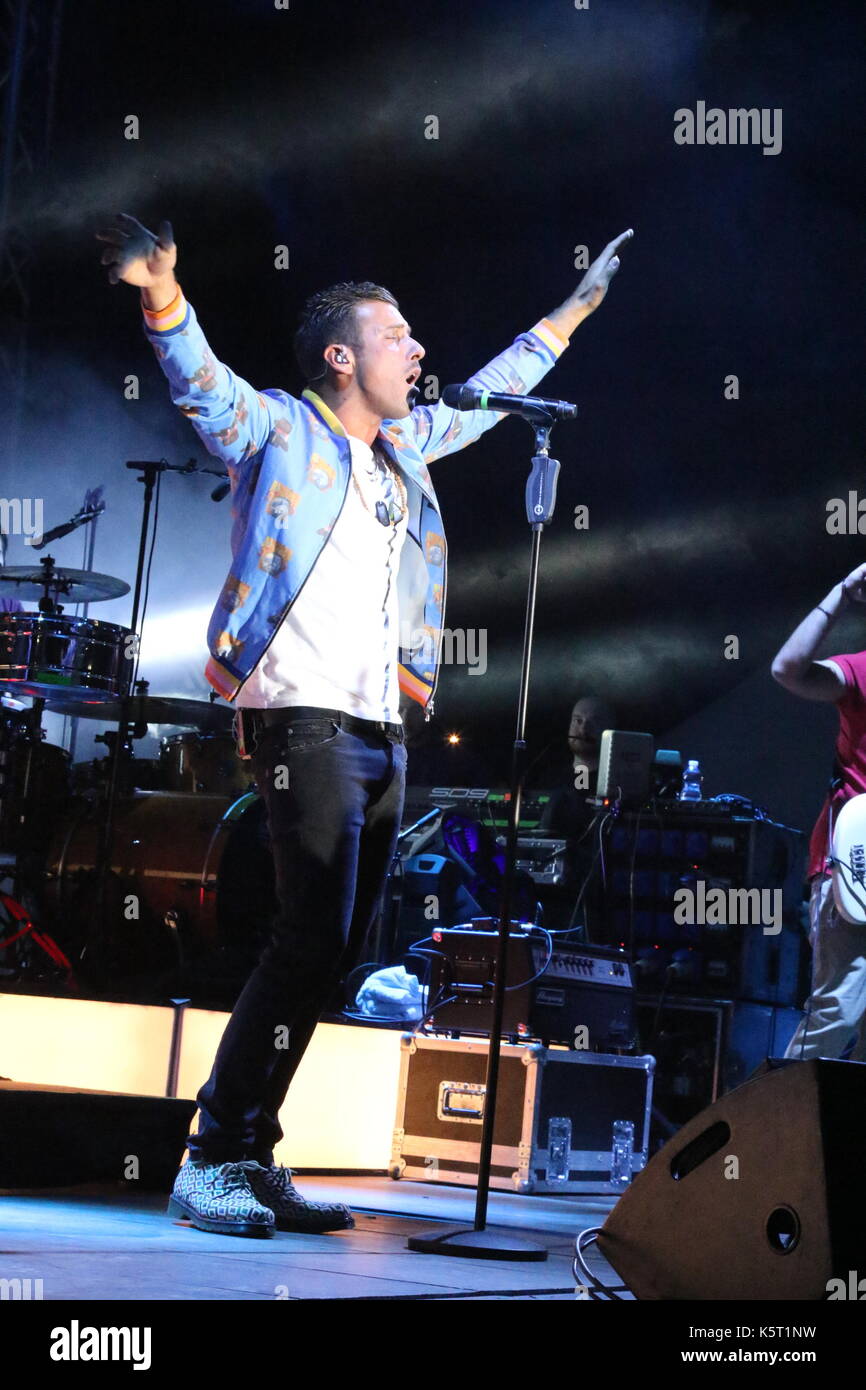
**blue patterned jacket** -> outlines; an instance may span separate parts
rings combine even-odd
[[[174,301],[157,314],[144,310],[145,332],[170,383],[172,400],[191,421],[207,450],[225,462],[232,489],[231,567],[209,625],[207,679],[219,693],[231,702],[262,656],[312,570],[343,507],[351,476],[351,453],[345,430],[328,406],[310,389],[297,399],[280,390],[257,391],[214,356],[191,308],[180,289]],[[419,405],[403,419],[383,421],[377,440],[400,470],[408,492],[408,529],[398,568],[400,689],[432,713],[441,650],[446,590],[446,545],[442,518],[426,464],[470,444],[504,416],[488,411],[458,412],[440,402]],[[568,343],[545,318],[472,377],[471,383],[495,392],[528,394],[549,370]]]

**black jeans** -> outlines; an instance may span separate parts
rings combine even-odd
[[[375,730],[351,733],[329,718],[307,716],[263,730],[252,757],[256,780],[267,809],[279,907],[270,939],[237,1001],[223,1035],[209,1079],[198,1094],[199,1132],[189,1138],[189,1157],[211,1163],[253,1158],[268,1166],[273,1160],[272,1148],[283,1137],[277,1114],[331,992],[342,974],[354,965],[377,911],[399,830],[405,789],[406,749],[399,737]]]

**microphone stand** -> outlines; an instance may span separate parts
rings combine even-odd
[[[486,1073],[474,1227],[450,1227],[433,1236],[411,1236],[406,1243],[411,1250],[454,1257],[516,1261],[546,1261],[547,1248],[512,1235],[508,1230],[487,1228],[487,1213],[494,1134],[508,953],[522,791],[526,768],[525,733],[541,539],[544,527],[554,514],[559,462],[549,456],[549,438],[555,419],[551,412],[535,405],[523,413],[535,432],[535,450],[526,487],[527,518],[532,534],[521,671],[511,769],[511,788],[505,862],[498,917],[498,942],[492,998],[493,1011]]]

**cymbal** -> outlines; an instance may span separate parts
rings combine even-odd
[[[48,571],[30,566],[5,567],[0,572],[0,594],[7,593],[21,600],[39,600],[49,592],[54,596],[61,595],[75,602],[95,602],[120,597],[130,592],[130,585],[124,581],[101,573],[61,567],[51,567]]]
[[[167,696],[149,695],[131,697],[128,709],[129,721],[197,728],[204,732],[217,732],[230,728],[234,711],[228,706],[207,701]],[[56,698],[46,701],[46,708],[50,711],[80,718],[97,719],[106,724],[116,723],[120,716],[120,706],[118,700],[70,701]]]

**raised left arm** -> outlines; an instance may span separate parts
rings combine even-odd
[[[629,229],[607,245],[590,267],[571,296],[561,305],[527,332],[519,335],[512,345],[470,378],[468,383],[492,392],[521,395],[530,393],[558,360],[575,328],[601,304],[611,279],[620,265],[618,251],[634,234]],[[417,406],[409,418],[419,447],[427,463],[465,447],[478,439],[481,434],[504,418],[503,414],[488,410],[456,411],[439,400],[434,406]],[[403,434],[404,424],[395,422],[395,436]]]
[[[560,307],[546,316],[562,336],[569,338],[582,321],[598,308],[605,296],[610,282],[620,265],[619,251],[634,235],[633,229],[629,229],[609,243],[589,268],[574,292]]]

